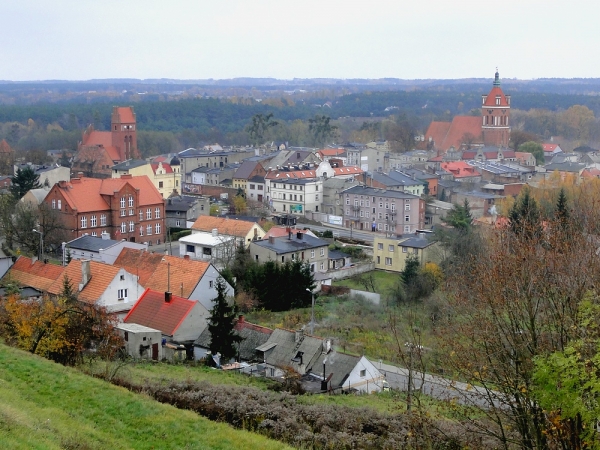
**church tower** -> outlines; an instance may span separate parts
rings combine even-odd
[[[483,142],[485,146],[491,146],[508,148],[510,133],[509,119],[510,113],[510,95],[505,95],[500,86],[500,82],[498,70],[496,70],[495,77],[492,88],[488,95],[482,95],[482,132]]]
[[[133,107],[113,107],[111,118],[111,124],[112,146],[116,148],[121,160],[136,159],[140,159],[140,154],[137,148],[136,119]]]

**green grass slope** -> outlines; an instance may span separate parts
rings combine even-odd
[[[212,422],[188,411],[182,411],[85,375],[79,372],[0,344],[0,448],[21,449],[219,449],[276,449],[289,448],[282,444],[252,433],[236,430],[224,424]]]

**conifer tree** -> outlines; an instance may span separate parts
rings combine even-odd
[[[226,297],[226,286],[223,278],[217,278],[215,287],[217,291],[217,296],[214,300],[214,307],[210,310],[211,315],[208,322],[208,327],[211,337],[209,348],[213,355],[220,353],[223,360],[228,360],[236,356],[237,352],[235,344],[239,343],[242,339],[234,332],[236,313],[235,307],[228,304]]]

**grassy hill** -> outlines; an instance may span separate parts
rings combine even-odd
[[[244,449],[252,448],[269,449],[290,448],[282,444],[248,432],[236,430],[224,424],[212,422],[189,411],[179,410],[82,374],[77,371],[0,344],[0,447],[14,449]]]

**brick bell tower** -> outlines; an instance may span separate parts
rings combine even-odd
[[[111,124],[112,144],[117,150],[122,161],[130,159],[140,159],[140,154],[137,148],[136,121],[136,117],[132,107],[113,107],[111,118]]]
[[[492,88],[488,95],[482,95],[482,134],[484,145],[507,148],[509,143],[510,133],[509,119],[510,113],[510,95],[505,95],[501,89],[498,69],[496,69],[495,77]]]

